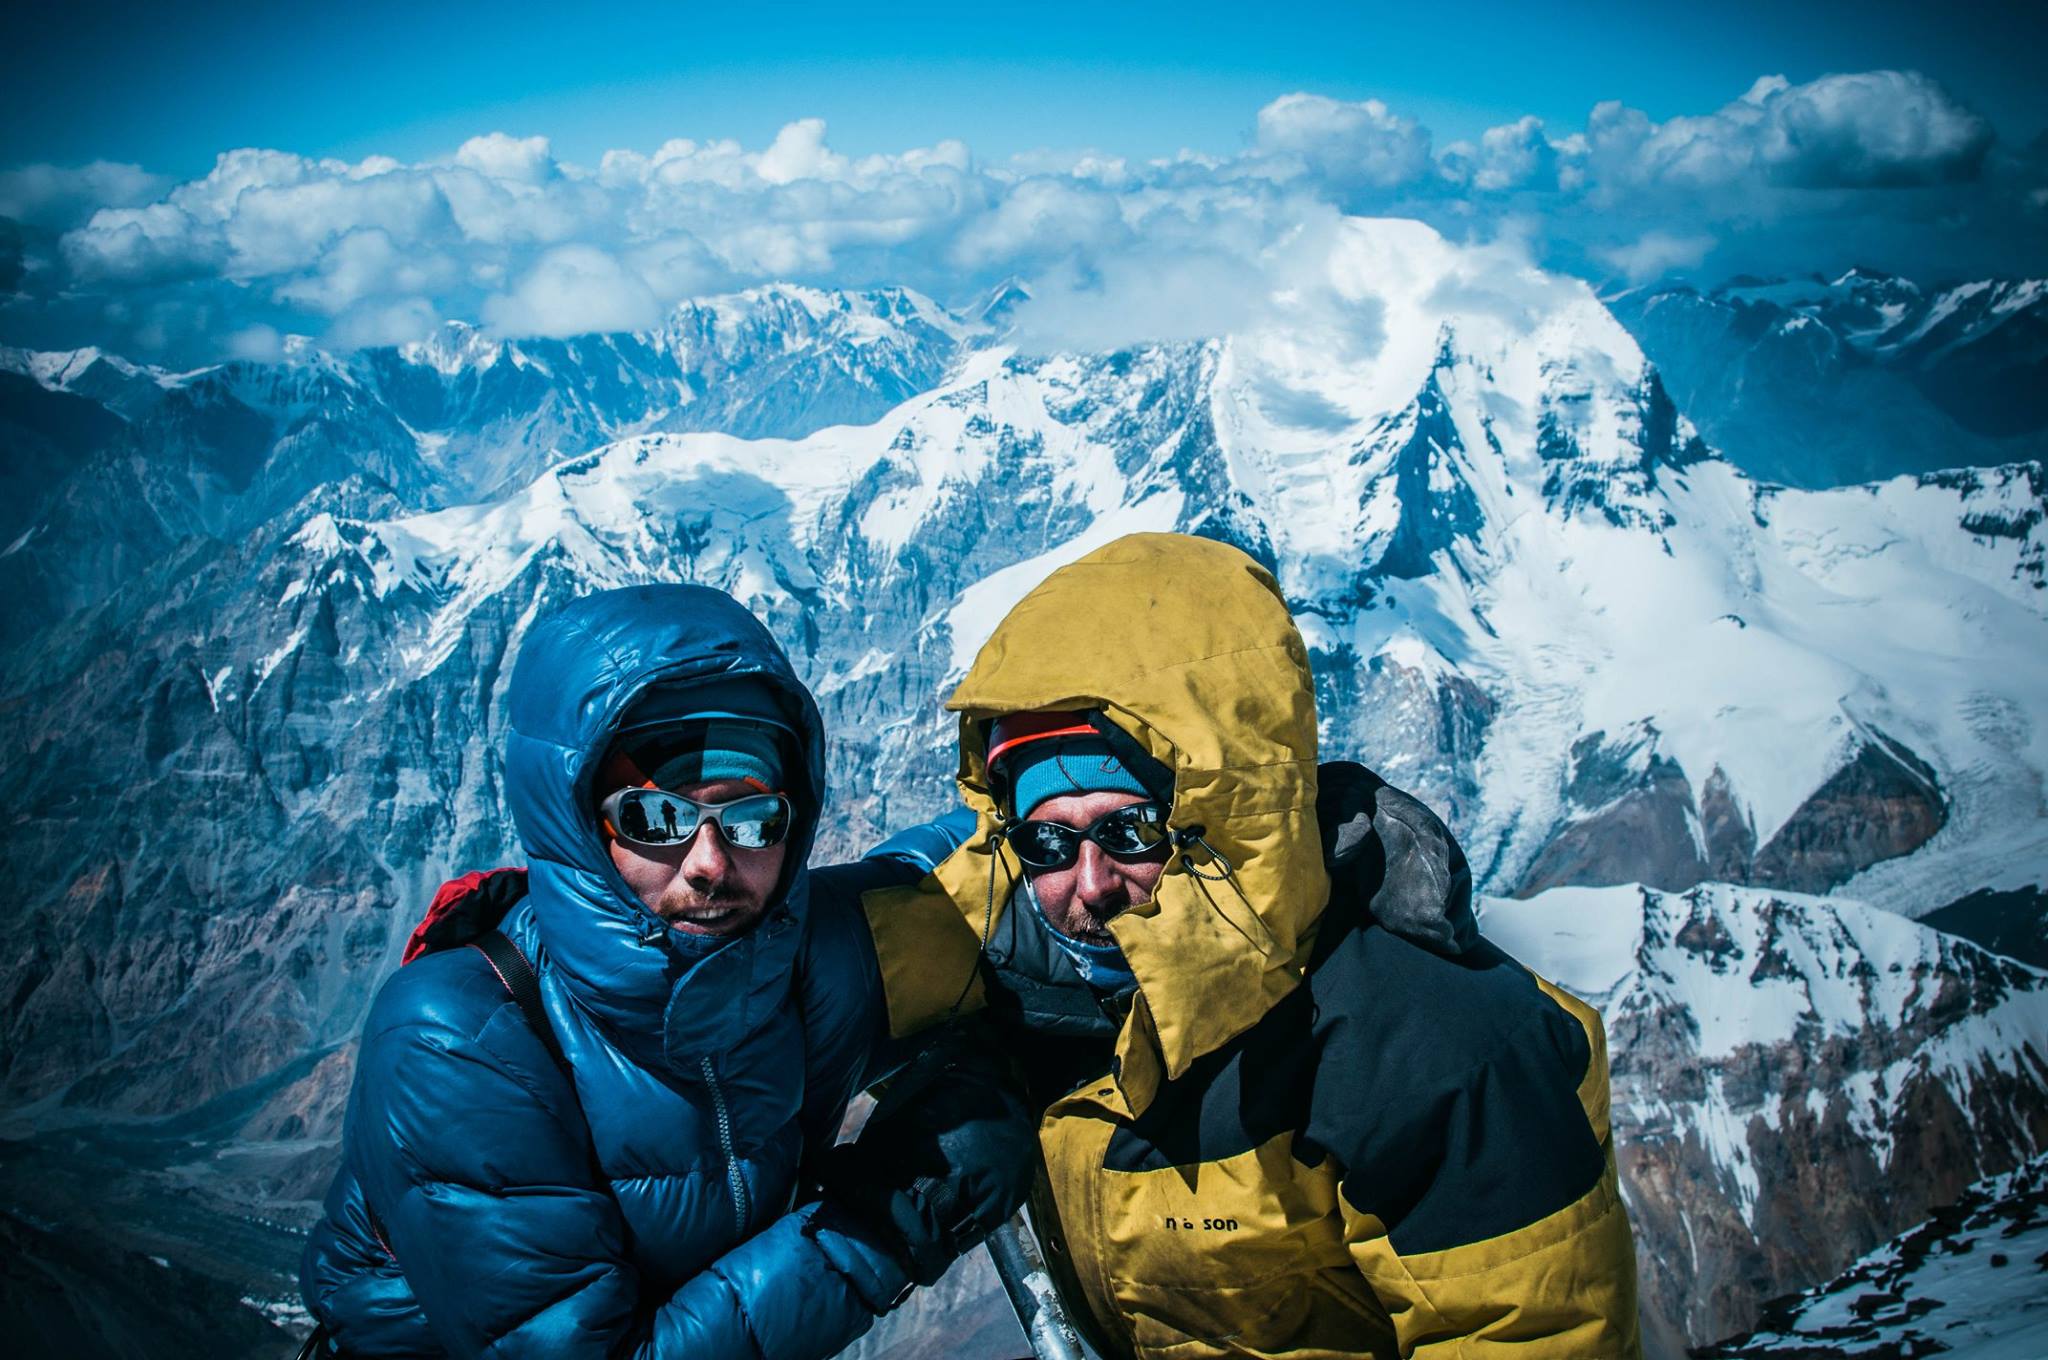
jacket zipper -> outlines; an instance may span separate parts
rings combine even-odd
[[[707,1055],[700,1058],[700,1065],[713,1099],[720,1144],[726,1163],[727,1180],[735,1213],[736,1229],[740,1234],[745,1235],[750,1214],[748,1191],[734,1149],[729,1110],[711,1058]]]

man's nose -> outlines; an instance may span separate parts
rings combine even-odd
[[[719,882],[731,872],[730,851],[723,839],[718,825],[708,819],[700,825],[690,841],[681,871],[688,882]]]
[[[1090,906],[1118,901],[1124,894],[1123,876],[1119,867],[1111,857],[1092,841],[1084,840],[1080,845],[1075,880],[1075,892],[1083,903]]]

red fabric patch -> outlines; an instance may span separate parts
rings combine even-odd
[[[444,883],[436,892],[424,917],[411,934],[401,958],[401,967],[434,948],[428,936],[438,924],[459,912],[464,901],[481,888],[487,879],[497,874],[526,872],[519,868],[501,868],[488,871],[475,871]]]

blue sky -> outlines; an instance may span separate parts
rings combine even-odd
[[[450,319],[539,335],[648,324],[681,297],[783,278],[834,287],[904,282],[955,304],[1009,275],[1098,302],[1123,287],[1196,297],[1247,296],[1269,283],[1276,249],[1330,213],[1409,215],[1469,243],[1512,240],[1536,262],[1605,288],[1875,266],[1930,281],[2048,271],[2048,98],[2034,68],[2048,30],[2044,5],[1731,3],[1682,13],[1652,5],[1405,4],[896,6],[500,5],[487,9],[368,1],[310,12],[243,6],[77,6],[11,15],[0,73],[0,342],[53,347],[95,342],[166,361],[273,352],[281,334],[309,334],[336,348],[411,339]],[[1158,335],[1192,334],[1227,317],[1149,310]]]
[[[179,177],[202,173],[218,151],[247,145],[353,158],[375,152],[413,161],[447,153],[478,131],[547,135],[567,159],[684,136],[763,142],[792,118],[824,117],[839,148],[859,155],[959,137],[981,156],[1086,145],[1134,157],[1235,149],[1267,100],[1297,88],[1344,99],[1378,98],[1453,140],[1526,114],[1569,127],[1600,99],[1617,99],[1658,119],[1717,107],[1768,73],[1800,82],[1831,72],[1906,67],[1931,75],[2020,143],[2048,127],[2048,99],[2038,74],[2048,6],[1969,4],[1469,5],[1049,3],[1028,6],[647,4],[447,6],[372,2],[312,8],[221,4],[45,7],[10,17],[0,165],[116,159]]]

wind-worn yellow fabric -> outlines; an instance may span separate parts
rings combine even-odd
[[[1243,552],[1209,540],[1158,534],[1125,537],[1053,573],[1002,620],[948,704],[960,714],[960,793],[979,818],[975,835],[920,884],[870,893],[866,901],[895,1035],[906,1036],[985,999],[977,962],[1021,869],[998,835],[1000,819],[984,760],[988,723],[1007,712],[1099,709],[1173,775],[1169,831],[1200,836],[1174,851],[1151,899],[1109,922],[1139,986],[1103,1073],[1051,1102],[1040,1127],[1047,1182],[1040,1226],[1058,1273],[1080,1293],[1108,1349],[1142,1357],[1492,1356],[1510,1344],[1516,1360],[1636,1356],[1632,1246],[1609,1169],[1575,1202],[1505,1234],[1405,1258],[1373,1209],[1381,1207],[1344,1157],[1376,1146],[1377,1095],[1317,1056],[1373,1040],[1322,1014],[1338,1003],[1305,986],[1331,890],[1317,818],[1317,736],[1313,686],[1304,645],[1271,576]],[[1561,1094],[1577,1120],[1581,1162],[1606,1140],[1607,1071],[1598,1015],[1554,988],[1545,992],[1578,1026],[1551,1012],[1590,1057]],[[1211,1147],[1217,1082],[1241,1084],[1238,1143]],[[1201,1134],[1168,1128],[1186,1101],[1203,1111]],[[1185,1135],[1206,1149],[1182,1161],[1161,1152]],[[1415,1148],[1418,1167],[1439,1154]]]
[[[1051,709],[1101,709],[1174,774],[1170,830],[1193,829],[1236,870],[1221,882],[1180,871],[1189,861],[1176,855],[1152,902],[1129,910],[1109,926],[1140,984],[1141,1005],[1118,1045],[1122,1086],[1135,1111],[1158,1076],[1179,1077],[1192,1059],[1243,1031],[1299,983],[1306,937],[1329,892],[1315,819],[1316,720],[1304,645],[1270,574],[1243,553],[1220,543],[1178,535],[1127,536],[1056,572],[1017,605],[996,629],[947,705],[961,714],[959,781],[965,801],[978,815],[976,835],[936,871],[947,907],[913,884],[871,909],[896,1035],[911,1033],[951,1010],[974,967],[984,931],[979,916],[1001,911],[1019,866],[1006,849],[991,848],[997,817],[984,761],[988,723],[1003,713]]]

